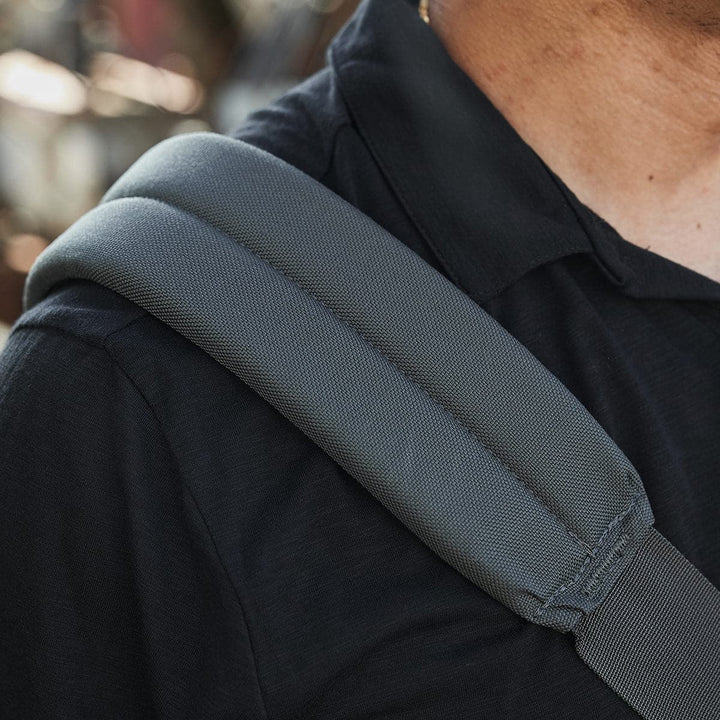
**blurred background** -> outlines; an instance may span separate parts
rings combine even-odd
[[[28,269],[44,247],[99,201],[106,189],[145,150],[170,135],[200,130],[230,131],[240,125],[249,112],[270,102],[286,89],[324,66],[326,45],[353,12],[359,0],[0,0],[0,350],[12,323],[20,315],[22,288]]]

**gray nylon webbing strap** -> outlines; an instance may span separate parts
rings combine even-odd
[[[718,720],[720,715],[720,594],[658,531],[652,530],[634,560],[617,582],[605,602],[575,628],[576,650],[583,660],[648,720],[665,720],[669,718],[700,720]]]
[[[530,621],[569,632],[600,607],[645,546],[653,518],[644,490],[632,465],[578,401],[528,351],[454,285],[363,214],[296,169],[255,148],[219,135],[198,134],[165,141],[141,158],[109,191],[102,203],[51,245],[34,265],[26,286],[25,308],[37,303],[56,283],[71,277],[94,280],[124,295],[200,346],[277,408],[350,473],[435,552],[482,589]],[[637,686],[646,669],[627,668]],[[628,700],[620,682],[612,686]]]

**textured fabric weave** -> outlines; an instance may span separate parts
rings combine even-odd
[[[392,236],[299,171],[248,145],[215,135],[201,134],[167,141],[146,155],[109,191],[103,203],[55,243],[36,264],[27,284],[26,306],[31,308],[54,283],[73,276],[96,280],[138,303],[198,344],[253,387],[330,454],[442,557],[498,600],[531,621],[567,631],[599,603],[643,537],[653,517],[644,490],[629,461],[573,396],[485,312]],[[626,553],[618,563],[605,563],[606,554],[621,531],[629,538]],[[582,592],[586,579],[597,575],[598,567],[607,571],[592,593]],[[182,181],[180,167],[193,167],[192,186]],[[248,184],[240,189],[228,180],[240,177]]]
[[[31,308],[58,282],[74,277],[97,281],[145,307],[238,375],[331,455],[426,544],[469,579],[528,620],[577,634],[579,655],[647,720],[682,717],[692,705],[703,720],[719,709],[711,693],[718,663],[720,593],[650,526],[653,518],[643,487],[632,466],[580,403],[494,320],[397,240],[306,176],[253,147],[206,133],[165,143],[147,155],[107,193],[103,203],[55,243],[34,266],[26,288],[26,307]],[[250,186],[232,198],[195,192],[218,166],[230,177],[244,177]],[[200,186],[185,189],[172,180],[177,162],[191,163]],[[270,200],[284,194],[293,200],[292,206]],[[660,611],[669,588],[673,608]],[[588,476],[607,496],[590,492]]]
[[[638,715],[578,657],[573,638],[522,620],[439,559],[333,460],[256,393],[194,344],[120,295],[94,282],[68,281],[25,314],[0,357],[0,572],[6,592],[0,594],[0,716],[58,718],[266,719],[519,720],[631,720]],[[235,134],[307,172],[368,215],[441,271],[531,350],[583,403],[639,470],[656,518],[656,527],[713,582],[720,585],[720,462],[715,449],[720,432],[720,284],[623,240],[554,178],[446,53],[406,0],[370,0],[339,36],[327,68],[251,118]]]
[[[644,544],[603,605],[576,628],[576,649],[586,663],[648,720],[716,720],[720,715],[720,594],[658,531],[652,530]]]

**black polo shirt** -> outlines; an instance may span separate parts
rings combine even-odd
[[[637,716],[575,656],[571,638],[521,620],[439,559],[343,470],[255,393],[197,348],[127,300],[90,282],[68,282],[19,320],[0,361],[0,716],[11,718],[395,719],[622,718]],[[243,124],[235,135],[286,159],[355,204],[435,266],[522,341],[578,397],[635,464],[645,483],[660,530],[716,585],[720,584],[720,454],[720,284],[626,241],[583,205],[528,147],[452,60],[406,0],[366,0],[331,46],[328,67]]]

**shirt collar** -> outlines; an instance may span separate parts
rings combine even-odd
[[[533,151],[450,56],[432,29],[419,18],[414,0],[364,0],[331,45],[328,56],[352,119],[403,207],[452,280],[479,303],[489,299],[538,266],[576,253],[589,253],[620,292],[637,297],[720,298],[720,284],[623,240],[610,226],[581,203]]]
[[[720,283],[651,251],[633,244],[623,239],[614,228],[576,199],[567,188],[563,186],[569,201],[575,208],[593,246],[595,260],[618,290],[628,296],[644,299],[662,299],[720,301]]]
[[[449,55],[433,31],[418,16],[416,6],[407,0],[365,0],[331,45],[328,55],[353,120],[401,203],[451,279],[479,302],[491,297],[535,267],[570,254],[592,251],[592,245],[568,200],[542,162]]]

